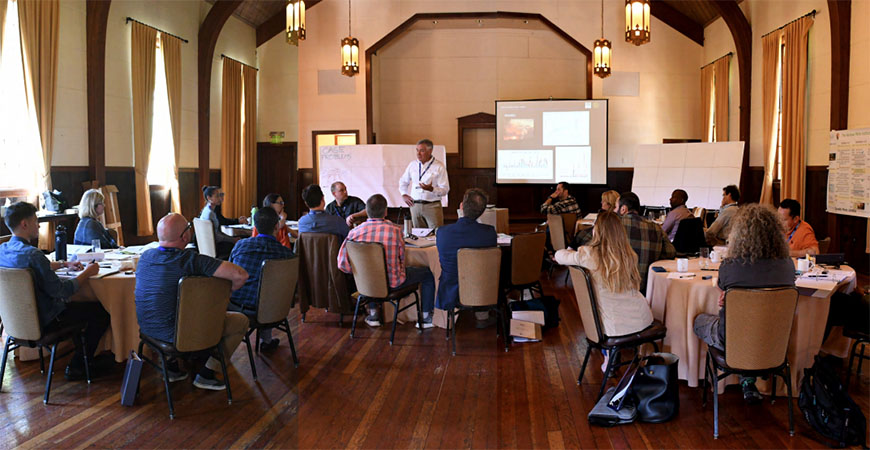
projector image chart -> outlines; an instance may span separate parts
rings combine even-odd
[[[506,184],[551,184],[563,181],[573,184],[607,184],[607,136],[608,104],[605,100],[552,100],[496,101],[496,182]]]

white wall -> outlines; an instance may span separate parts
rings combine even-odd
[[[732,52],[729,75],[729,101],[728,130],[729,140],[734,141],[739,140],[739,108],[740,104],[739,91],[740,87],[739,72],[739,63],[733,38],[724,20],[720,17],[705,28],[704,33],[704,41],[703,58],[699,64],[699,68],[712,62],[727,54]],[[700,82],[698,88],[700,96]],[[697,113],[701,115],[701,109]],[[747,4],[743,1],[742,5]]]
[[[606,2],[605,36],[613,42],[613,71],[640,72],[640,96],[612,98],[610,104],[610,154],[609,163],[610,167],[631,166],[633,144],[661,142],[662,138],[700,137],[701,125],[697,112],[700,106],[698,61],[702,59],[702,47],[655,19],[651,23],[652,38],[650,43],[637,47],[624,42],[624,7],[622,2]],[[339,70],[338,43],[347,33],[347,3],[341,0],[324,0],[307,12],[308,38],[299,46],[299,149],[311,148],[311,131],[329,129],[359,129],[362,137],[366,135],[365,90],[364,74],[355,77],[356,93],[341,95],[317,95],[317,70]],[[420,12],[465,12],[517,11],[541,14],[590,49],[595,39],[600,37],[600,2],[583,0],[497,1],[491,0],[461,1],[423,0],[412,2],[397,0],[357,0],[353,5],[353,35],[360,40],[361,53],[414,14]],[[312,167],[310,152],[300,150],[299,167]],[[601,98],[601,80],[593,78],[593,97]]]
[[[849,128],[863,128],[870,127],[870,36],[867,32],[867,26],[870,21],[870,1],[864,0],[852,1],[851,46],[850,67],[849,118]]]
[[[52,166],[88,166],[87,91],[85,24],[86,20],[85,0],[69,0],[60,2],[58,71],[55,118],[55,126],[53,136],[54,148],[52,156]]]
[[[269,131],[285,131],[284,141],[289,142],[298,141],[299,108],[298,99],[299,88],[298,55],[298,47],[287,43],[283,31],[256,49],[259,63],[258,141],[262,142],[269,141]]]

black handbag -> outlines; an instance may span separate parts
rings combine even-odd
[[[678,368],[679,357],[671,353],[653,353],[643,359],[643,362],[632,385],[632,391],[637,400],[637,420],[644,422],[659,423],[671,420],[679,413]]]

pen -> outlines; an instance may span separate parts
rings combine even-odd
[[[700,269],[703,271],[718,271],[718,269],[702,268],[704,269]]]

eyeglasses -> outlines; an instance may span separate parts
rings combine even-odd
[[[285,203],[284,201],[281,201],[277,202],[274,203],[278,204],[282,206],[286,204]]]
[[[183,239],[185,233],[193,227],[193,223],[189,221],[186,227],[181,234],[179,238],[179,239]]]

